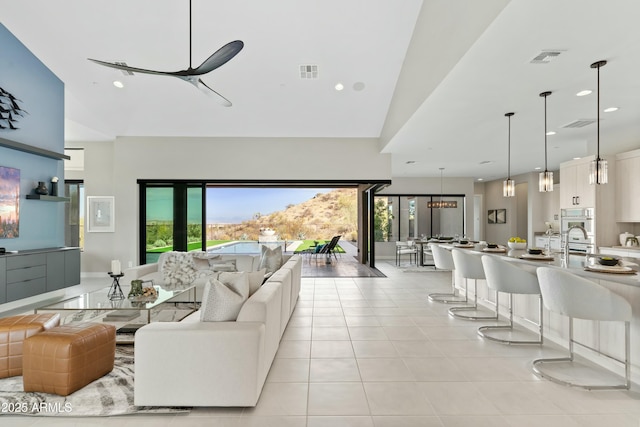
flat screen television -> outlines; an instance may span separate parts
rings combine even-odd
[[[20,190],[20,170],[15,168],[0,166],[0,239],[15,238],[19,237],[19,212]]]

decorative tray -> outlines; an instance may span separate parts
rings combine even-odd
[[[456,243],[452,245],[457,248],[474,248],[474,244],[473,243],[465,244]]]
[[[520,259],[534,260],[543,261],[553,261],[555,257],[548,255],[541,254],[535,255],[526,253],[519,256]]]
[[[129,300],[135,302],[153,302],[159,297],[156,295],[148,296],[144,296],[140,295],[142,296],[134,296],[128,297]]]
[[[506,251],[506,247],[490,248],[487,247],[481,250],[484,252],[501,253],[507,252]]]
[[[636,271],[630,267],[617,265],[613,266],[608,266],[597,264],[593,264],[595,265],[591,265],[584,267],[585,271],[589,271],[602,273],[621,274],[636,274]]]

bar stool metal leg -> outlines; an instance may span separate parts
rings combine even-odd
[[[534,344],[538,345],[543,343],[543,325],[542,300],[540,296],[539,300],[539,321],[538,325],[539,340],[511,340],[498,338],[490,334],[491,331],[506,330],[513,330],[514,323],[513,322],[513,294],[509,294],[509,325],[489,326],[483,326],[478,329],[478,335],[486,339],[505,344]],[[496,308],[496,313],[498,312],[498,308]]]
[[[630,371],[630,322],[625,320],[625,359],[624,361],[577,342],[573,338],[573,318],[569,317],[569,357],[557,358],[537,359],[532,362],[532,367],[535,374],[541,377],[556,383],[569,386],[583,388],[589,390],[630,389],[631,384]],[[570,362],[574,362],[574,343],[585,347],[611,359],[624,364],[625,372],[625,384],[609,385],[581,384],[571,381],[560,379],[544,371],[544,364],[555,363]]]
[[[450,304],[451,303],[467,303],[468,301],[466,290],[465,291],[464,297],[460,296],[455,286],[455,275],[453,270],[451,271],[452,277],[452,293],[432,293],[428,295],[428,299],[434,302]],[[465,284],[466,286],[466,279]]]
[[[499,293],[496,291],[496,301],[495,305],[496,309],[496,314],[491,316],[476,315],[472,315],[460,314],[460,312],[469,311],[478,311],[477,296],[477,279],[474,279],[474,301],[473,305],[467,306],[453,307],[449,308],[448,313],[452,316],[463,319],[468,320],[498,320]],[[465,277],[465,296],[468,295],[467,286],[467,280]]]

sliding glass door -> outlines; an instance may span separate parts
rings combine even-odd
[[[204,187],[200,184],[190,185],[186,183],[175,183],[171,184],[157,184],[141,186],[141,212],[144,216],[144,229],[139,241],[146,242],[141,247],[140,259],[141,263],[155,263],[161,253],[174,250],[178,251],[199,250],[204,250],[206,245],[203,244],[203,205],[202,196]]]

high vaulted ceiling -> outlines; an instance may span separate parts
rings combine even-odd
[[[197,66],[221,46],[237,38],[245,43],[244,49],[226,64],[201,79],[234,103],[230,108],[222,107],[183,81],[167,77],[138,74],[133,76],[89,62],[87,58],[126,62],[130,66],[170,71],[189,67],[189,1],[183,0],[0,0],[0,21],[66,84],[66,140],[107,140],[119,136],[157,136],[379,138],[380,151],[393,154],[393,176],[438,176],[442,166],[447,176],[499,179],[506,176],[507,112],[512,111],[512,176],[544,165],[544,104],[538,93],[548,90],[554,92],[548,99],[548,128],[558,133],[548,137],[549,169],[557,168],[560,162],[595,152],[596,124],[576,129],[562,128],[572,120],[596,118],[596,72],[588,65],[603,58],[609,62],[601,71],[601,107],[618,106],[619,111],[601,115],[601,152],[611,153],[640,147],[640,81],[636,77],[640,64],[640,3],[636,0],[313,0],[193,0],[193,67]],[[299,65],[318,65],[318,80],[300,79]],[[546,49],[561,53],[547,64],[533,64],[529,61]],[[585,88],[595,93],[580,98],[574,95]],[[111,82],[121,80],[126,87],[117,90]],[[341,92],[333,88],[338,82],[345,86]]]

